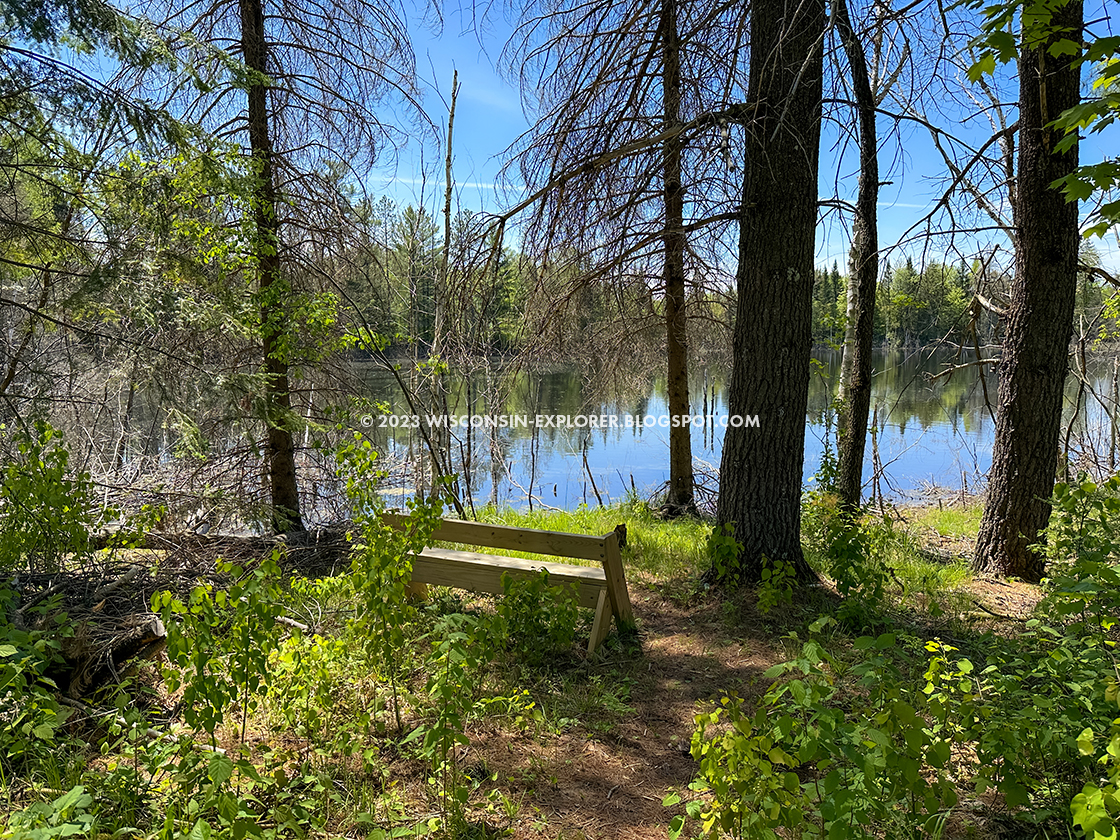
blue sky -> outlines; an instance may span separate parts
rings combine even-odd
[[[417,68],[425,89],[424,101],[430,118],[445,130],[453,75],[457,69],[460,88],[457,98],[453,142],[454,159],[453,166],[457,203],[464,208],[478,210],[498,210],[502,205],[496,186],[504,152],[528,127],[517,88],[499,75],[496,66],[512,28],[501,20],[489,22],[487,34],[480,36],[471,31],[462,11],[449,9],[441,31],[436,35],[420,21],[409,21],[416,53]],[[422,203],[429,207],[442,206],[444,186],[443,149],[430,146],[421,151],[418,143],[401,153],[396,169],[371,179],[370,186],[376,192],[381,184],[384,193],[400,203]]]
[[[458,70],[460,87],[454,127],[454,174],[457,206],[477,210],[495,210],[517,199],[517,193],[503,195],[496,189],[505,150],[529,127],[515,81],[504,78],[495,67],[513,28],[502,18],[489,20],[482,36],[471,30],[471,21],[462,10],[449,9],[440,32],[434,33],[418,20],[410,21],[419,72],[425,84],[425,104],[431,119],[445,128],[453,71]],[[880,190],[880,246],[889,247],[929,210],[941,195],[937,179],[944,174],[944,164],[924,129],[914,126],[902,130],[901,142],[886,141],[880,155],[882,177],[894,182]],[[443,205],[443,152],[433,144],[415,143],[401,152],[394,168],[370,179],[370,188],[403,204],[423,204],[431,208]],[[850,151],[840,160],[833,151],[837,128],[826,126],[821,162],[822,199],[834,192],[837,170],[842,174],[841,198],[854,199],[856,158]],[[838,224],[834,213],[818,230],[817,263],[822,266],[846,263],[848,219]],[[1082,143],[1081,161],[1090,162],[1115,153],[1117,134],[1092,135]],[[917,262],[940,258],[943,246],[915,243],[903,247],[891,257],[895,263],[909,255]],[[1106,240],[1093,240],[1108,267],[1120,267],[1120,250],[1115,233]],[[979,144],[985,136],[986,126],[952,125],[945,127]],[[887,120],[880,119],[881,141]],[[887,170],[896,157],[902,162]]]

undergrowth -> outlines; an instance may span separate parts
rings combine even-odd
[[[167,661],[156,675],[150,667],[95,699],[100,712],[66,703],[54,682],[67,621],[49,597],[25,612],[50,619],[28,630],[15,586],[0,590],[0,837],[192,838],[369,837],[492,837],[510,833],[528,812],[507,769],[489,766],[472,740],[483,730],[538,744],[573,730],[608,742],[633,714],[641,651],[610,639],[602,662],[590,663],[579,648],[590,618],[542,575],[505,583],[505,595],[493,601],[438,588],[426,603],[407,598],[408,555],[427,542],[441,512],[438,504],[414,503],[405,530],[387,528],[376,515],[376,456],[360,438],[338,454],[355,516],[351,566],[334,577],[311,581],[282,572],[281,553],[244,564],[221,563],[218,577],[200,581],[186,596],[160,592],[151,605],[168,627]],[[824,490],[806,498],[805,551],[826,582],[811,599],[798,592],[786,563],[768,563],[753,595],[728,593],[721,634],[746,634],[747,622],[788,660],[765,671],[762,691],[741,698],[728,691],[699,706],[691,749],[698,771],[692,790],[665,798],[670,835],[776,838],[968,837],[993,835],[998,816],[1023,837],[1111,837],[1120,807],[1120,699],[1114,655],[1120,608],[1120,483],[1059,485],[1045,549],[1051,576],[1033,616],[978,623],[961,586],[969,580],[964,565],[926,560],[911,532],[876,516],[844,517]],[[697,520],[662,522],[639,502],[556,514],[486,511],[486,518],[524,527],[597,534],[627,523],[626,567],[681,606],[706,598],[703,572],[712,564],[730,565],[737,551],[734,535]],[[80,475],[53,489],[84,526],[43,529],[41,543],[28,542],[24,520],[0,510],[0,559],[7,570],[56,566],[90,551],[81,538],[101,520]],[[66,467],[56,439],[40,436],[24,466],[6,466],[7,481],[32,487]],[[519,785],[556,785],[548,762],[529,762]],[[404,762],[427,782],[406,792],[394,770]]]
[[[765,673],[771,687],[756,704],[729,695],[699,718],[691,752],[701,766],[688,811],[704,836],[834,838],[977,836],[994,831],[978,814],[1002,812],[1016,824],[1016,837],[1114,837],[1120,809],[1120,730],[1115,628],[1120,617],[1120,478],[1099,487],[1088,480],[1056,487],[1052,520],[1044,547],[1051,575],[1033,617],[981,630],[951,619],[941,625],[952,637],[922,635],[932,626],[899,615],[899,599],[909,596],[907,582],[898,579],[896,538],[889,522],[834,516],[826,507],[810,513],[823,523],[817,548],[842,597],[834,614],[820,616],[803,634],[788,634],[796,655]],[[673,829],[686,828],[682,815]]]

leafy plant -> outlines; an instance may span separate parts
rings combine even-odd
[[[891,524],[882,520],[866,517],[854,522],[836,521],[829,553],[829,570],[836,582],[837,590],[844,599],[840,612],[842,617],[867,622],[871,617],[870,613],[882,606],[891,572],[883,560],[886,546],[892,536]]]
[[[68,452],[63,441],[62,433],[44,421],[35,420],[16,429],[5,443],[9,454],[0,467],[0,569],[48,572],[57,570],[64,556],[85,554],[89,549],[89,535],[103,523],[118,516],[115,510],[99,511],[94,499],[88,474],[71,475]],[[0,425],[0,433],[7,428]]]
[[[429,781],[439,792],[442,825],[453,832],[466,826],[466,812],[472,790],[479,780],[466,777],[459,762],[457,748],[471,743],[465,731],[467,720],[478,700],[485,669],[496,653],[494,622],[490,617],[461,614],[442,616],[435,630],[434,653],[427,688],[429,696],[434,702],[435,716],[416,728],[404,741],[420,740],[420,753],[430,762],[433,774]]]
[[[1098,783],[1090,782],[1085,784],[1080,792],[1073,797],[1070,807],[1073,823],[1083,830],[1087,840],[1108,840],[1116,837],[1117,826],[1120,821],[1120,717],[1112,722],[1103,753],[1098,757],[1095,732],[1088,727],[1078,736],[1077,743],[1080,754],[1094,761],[1108,772]],[[1120,689],[1115,678],[1109,678],[1107,699],[1120,705]]]
[[[503,597],[499,599],[496,610],[500,632],[508,645],[511,656],[515,662],[530,668],[538,668],[552,662],[561,661],[570,656],[579,618],[578,605],[572,592],[550,584],[548,570],[542,569],[534,577],[514,577],[504,572],[502,576]]]
[[[715,580],[733,587],[737,582],[740,573],[739,569],[738,558],[743,549],[742,544],[734,538],[734,523],[726,523],[720,528],[714,526],[707,537],[706,546],[711,573]]]
[[[153,610],[161,613],[168,632],[167,655],[174,668],[165,669],[164,677],[171,691],[183,688],[183,717],[189,725],[202,728],[216,745],[215,731],[224,719],[226,709],[235,702],[240,708],[240,737],[243,742],[248,715],[258,706],[258,696],[269,676],[269,655],[277,645],[275,622],[281,610],[278,582],[279,550],[263,562],[249,570],[219,560],[217,570],[233,579],[228,589],[222,591],[209,582],[195,587],[185,603],[167,591],[154,594],[152,601]]]
[[[93,803],[93,797],[81,786],[76,786],[49,803],[36,803],[24,810],[12,815],[7,828],[0,832],[2,840],[45,840],[88,835],[96,822],[95,816],[87,810]]]
[[[376,453],[368,440],[356,433],[352,441],[339,448],[336,457],[345,482],[345,492],[352,505],[357,532],[353,537],[350,581],[360,607],[347,626],[349,638],[359,641],[366,654],[366,666],[389,679],[398,733],[404,729],[400,710],[399,681],[407,651],[405,631],[417,612],[407,597],[411,574],[411,556],[423,551],[438,524],[443,505],[436,498],[428,502],[408,501],[409,515],[399,528],[390,525],[377,514],[384,509],[382,501],[375,491],[379,470]]]
[[[1041,547],[1048,560],[1048,596],[1040,606],[1052,619],[1064,623],[1075,619],[1079,630],[1098,635],[1110,629],[1120,618],[1120,480],[1120,476],[1114,476],[1099,486],[1083,475],[1078,482],[1071,484],[1059,483],[1054,490],[1052,514],[1045,546]]]
[[[898,835],[935,829],[945,809],[956,804],[955,782],[949,772],[950,743],[920,715],[921,692],[905,683],[894,659],[899,653],[894,635],[857,638],[855,647],[865,658],[852,668],[830,654],[816,638],[803,643],[799,657],[767,670],[766,677],[776,680],[752,715],[738,698],[724,697],[719,708],[697,717],[698,727],[692,742],[692,754],[700,763],[700,778],[693,788],[707,791],[712,798],[699,816],[704,836],[717,837],[723,832],[737,838],[777,838],[785,830],[804,838],[866,838],[879,836],[884,827],[899,825]],[[842,691],[837,674],[848,673],[856,682],[851,691]],[[811,625],[815,634],[837,623],[826,616]]]
[[[794,586],[796,582],[796,569],[792,563],[778,559],[774,560],[764,556],[763,560],[759,586],[757,592],[757,608],[763,615],[779,604],[788,604],[792,602]]]
[[[8,772],[17,771],[46,758],[56,746],[58,731],[72,711],[60,705],[55,696],[58,687],[47,675],[50,666],[60,659],[60,634],[52,627],[48,630],[22,630],[15,627],[6,620],[0,621],[0,780]],[[11,603],[11,592],[0,587],[0,613],[5,602]],[[57,614],[54,620],[64,618]]]

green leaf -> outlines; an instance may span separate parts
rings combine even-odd
[[[875,647],[880,650],[883,650],[894,646],[896,642],[896,634],[886,633],[879,636],[875,641]]]
[[[234,767],[233,761],[227,756],[220,753],[215,753],[211,758],[208,770],[208,777],[217,785],[222,785],[231,778]]]
[[[1069,39],[1063,38],[1055,42],[1049,46],[1048,51],[1052,56],[1071,55],[1075,55],[1080,51],[1081,47],[1079,43]]]
[[[1095,754],[1095,750],[1093,744],[1093,738],[1094,734],[1091,728],[1086,727],[1080,734],[1077,739],[1077,744],[1080,754],[1084,756],[1091,756]]]
[[[994,54],[989,53],[985,55],[968,69],[968,77],[971,82],[976,83],[985,75],[994,75],[996,64],[996,59]]]
[[[1006,803],[1010,807],[1018,807],[1028,804],[1030,800],[1030,796],[1029,792],[1022,784],[1015,780],[1009,778],[1004,780],[998,785],[998,789],[1003,793]]]
[[[92,796],[86,793],[83,786],[75,786],[51,803],[52,808],[56,813],[69,811],[71,809],[87,808],[93,801]]]
[[[940,740],[931,745],[927,752],[927,760],[929,764],[936,768],[943,768],[950,758],[950,746],[948,742]]]
[[[1005,30],[997,30],[992,32],[988,35],[987,42],[991,49],[995,51],[1001,63],[1006,63],[1014,59],[1017,55],[1018,51],[1018,47],[1015,36],[1009,31]],[[993,68],[989,73],[994,72],[994,63]]]

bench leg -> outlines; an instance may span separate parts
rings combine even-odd
[[[595,615],[588,647],[588,655],[593,654],[609,633],[613,615],[611,609],[609,597],[606,589],[602,589],[599,593]]]

